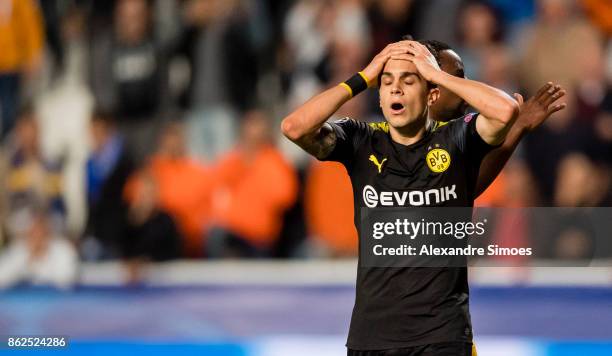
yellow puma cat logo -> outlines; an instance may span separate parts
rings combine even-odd
[[[381,173],[382,170],[382,166],[387,159],[388,158],[384,158],[380,163],[374,154],[370,155],[369,160],[375,164],[373,165],[376,165],[378,169],[378,173]]]

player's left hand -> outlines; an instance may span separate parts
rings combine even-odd
[[[401,41],[402,49],[405,49],[406,54],[396,54],[390,57],[391,59],[402,60],[406,60],[414,63],[418,71],[423,78],[428,81],[432,81],[434,75],[441,70],[433,54],[422,44],[416,41]]]
[[[527,131],[531,131],[538,127],[549,117],[556,112],[562,110],[566,107],[566,103],[555,104],[556,101],[565,95],[565,92],[560,85],[556,85],[551,82],[549,82],[541,87],[536,94],[525,102],[521,94],[514,93],[514,97],[520,105],[520,113],[515,124],[524,127]]]

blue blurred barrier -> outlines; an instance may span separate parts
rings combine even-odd
[[[281,355],[286,351],[294,355],[314,349],[321,355],[332,355],[344,352],[344,341],[355,292],[351,286],[319,286],[209,285],[174,287],[79,287],[72,291],[60,291],[42,288],[19,288],[0,293],[0,335],[68,335],[72,343],[67,350],[47,350],[36,354],[95,355],[125,353],[140,355],[172,354],[177,355]],[[520,349],[522,354],[536,356],[563,355],[612,355],[612,287],[479,287],[471,288],[472,298],[471,305],[476,341],[482,355],[505,355],[504,350]],[[18,354],[25,351],[9,351]]]

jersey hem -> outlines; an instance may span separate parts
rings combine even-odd
[[[402,342],[390,344],[371,344],[357,345],[351,344],[347,342],[345,346],[349,349],[357,351],[382,351],[391,349],[402,348],[415,347],[434,344],[447,343],[451,342],[468,343],[473,343],[473,339],[467,338],[463,339],[446,339],[426,340],[410,342]]]

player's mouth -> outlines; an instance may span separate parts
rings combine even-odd
[[[401,103],[397,102],[391,104],[391,114],[394,115],[399,115],[403,113],[404,113],[405,109],[404,105]]]

